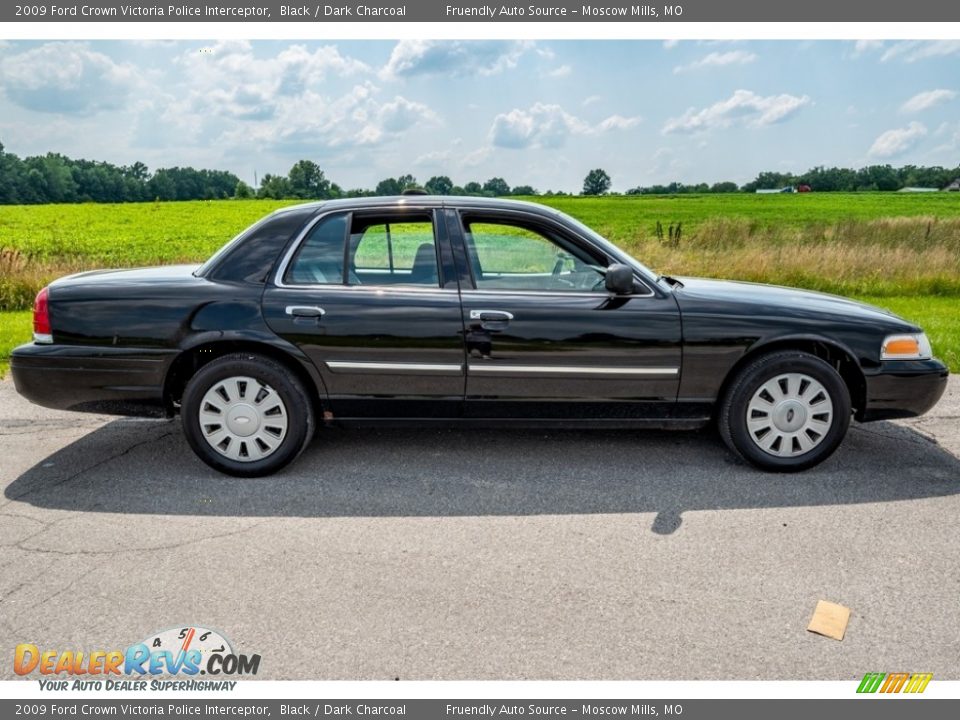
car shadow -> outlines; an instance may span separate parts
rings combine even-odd
[[[952,495],[960,492],[960,459],[913,429],[889,423],[854,425],[839,452],[821,466],[800,474],[780,475],[760,472],[733,457],[714,432],[645,432],[600,430],[356,429],[326,428],[295,463],[274,477],[242,480],[218,474],[197,460],[183,439],[178,420],[159,422],[113,421],[44,459],[10,483],[4,496],[43,508],[106,513],[264,517],[405,517],[625,513],[656,513],[651,530],[662,535],[678,530],[685,512],[888,502]]]

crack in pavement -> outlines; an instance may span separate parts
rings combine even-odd
[[[907,442],[923,446],[931,444],[939,444],[936,438],[927,436],[920,434],[915,430],[914,432],[921,438],[920,440],[909,437],[904,437],[901,433],[890,434],[867,429],[859,425],[851,425],[851,430],[886,439]]]
[[[7,502],[0,504],[0,509],[4,509],[13,502],[17,502],[31,494],[41,490],[50,490],[69,482],[92,470],[96,469],[114,460],[121,458],[136,449],[154,442],[158,442],[164,439],[175,435],[175,431],[169,431],[158,436],[134,443],[118,453],[113,454],[58,481],[51,483],[46,483],[40,480],[38,485],[31,487],[14,497],[8,497]]]
[[[96,551],[86,550],[66,551],[25,546],[21,544],[35,535],[29,537],[11,546],[30,554],[53,555],[68,557],[77,556],[106,556],[121,555],[131,553],[147,553],[184,548],[198,543],[218,540],[243,534],[275,520],[277,518],[267,518],[239,529],[207,536],[195,538],[161,546]]]
[[[24,514],[12,513],[4,512],[0,512],[0,517],[7,517],[27,520],[43,525],[47,525],[47,522]]]
[[[30,429],[26,429],[20,432],[0,432],[0,437],[20,437],[30,435],[34,435],[38,432],[42,431],[45,437],[61,437],[65,435],[80,434],[86,434],[91,430],[97,430],[98,426],[87,427],[83,426],[77,427],[68,427],[64,426],[56,429],[40,429],[34,428]]]

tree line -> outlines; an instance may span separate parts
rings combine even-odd
[[[105,162],[72,159],[60,154],[51,153],[22,159],[5,151],[0,142],[0,204],[34,204],[90,202],[134,202],[158,199],[163,200],[212,199],[233,197],[239,180],[235,174],[223,171],[176,167],[159,169],[152,173],[140,162],[121,167]]]
[[[308,199],[395,195],[411,190],[439,195],[502,196],[566,195],[570,193],[549,191],[541,193],[529,185],[511,186],[503,177],[494,177],[484,182],[472,181],[458,186],[446,175],[432,176],[421,185],[413,175],[407,174],[381,180],[372,189],[356,188],[345,189],[328,178],[318,164],[310,160],[297,161],[286,175],[266,174],[255,189],[230,172],[186,167],[161,168],[152,172],[141,162],[120,166],[105,162],[72,159],[57,152],[23,159],[5,151],[0,142],[0,204],[34,204],[90,202],[129,202],[241,198]],[[960,177],[960,168],[906,166],[899,168],[883,165],[858,169],[816,167],[802,174],[763,172],[754,180],[741,186],[731,181],[693,184],[673,183],[630,188],[625,194],[733,193],[805,185],[814,191],[845,191],[896,190],[909,186],[941,188]],[[598,167],[586,174],[580,195],[605,195],[610,193],[611,177]]]
[[[314,161],[300,159],[290,170],[286,176],[265,174],[259,188],[255,190],[241,181],[236,188],[236,196],[242,198],[256,197],[278,199],[292,198],[309,199],[328,199],[344,197],[383,196],[397,195],[407,191],[418,191],[436,195],[463,195],[496,197],[503,196],[526,196],[540,194],[530,185],[510,186],[502,177],[494,177],[483,183],[473,181],[460,186],[454,184],[448,176],[433,176],[421,185],[413,175],[407,174],[381,180],[373,189],[355,188],[345,189],[326,178],[325,173]]]
[[[665,194],[754,192],[758,190],[805,186],[816,192],[894,191],[909,187],[942,189],[960,177],[960,166],[951,169],[938,166],[921,166],[909,165],[896,168],[889,165],[872,165],[855,170],[848,168],[817,166],[801,174],[769,171],[762,172],[752,181],[740,186],[731,181],[715,183],[686,184],[675,182],[665,185],[631,188],[626,194]]]

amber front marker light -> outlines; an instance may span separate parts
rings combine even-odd
[[[930,344],[924,333],[919,334],[899,335],[888,336],[884,341],[882,347],[881,358],[885,360],[928,359],[932,356]]]

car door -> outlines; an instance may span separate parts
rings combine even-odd
[[[462,243],[462,305],[467,357],[466,415],[473,417],[650,419],[668,416],[675,406],[681,370],[681,323],[677,304],[670,294],[637,278],[634,294],[614,296],[604,288],[604,272],[613,259],[565,226],[542,216],[520,212],[461,209],[449,217],[454,242]]]
[[[313,360],[326,385],[331,408],[337,418],[404,417],[455,417],[461,414],[465,380],[463,334],[457,278],[442,218],[430,207],[403,206],[326,213],[314,220],[287,254],[263,297],[263,314],[275,333],[300,347]]]

